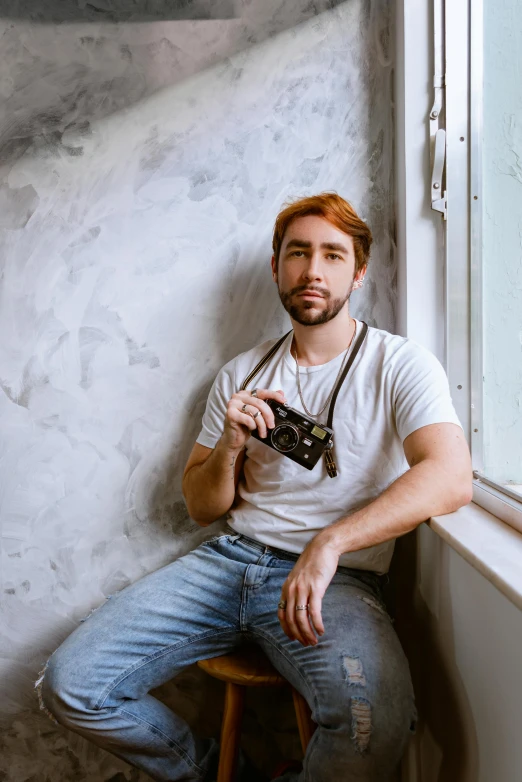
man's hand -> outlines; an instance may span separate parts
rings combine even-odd
[[[278,609],[278,616],[285,633],[291,640],[298,640],[305,646],[318,644],[314,629],[319,635],[323,635],[325,631],[321,615],[322,599],[337,569],[340,553],[322,538],[318,535],[306,546],[282,587],[281,599],[287,601],[286,609]],[[308,604],[308,610],[295,610],[295,606]]]
[[[283,404],[286,400],[283,390],[274,391],[266,389],[257,389],[255,398],[247,389],[233,394],[227,405],[227,410],[224,423],[224,429],[221,440],[227,449],[238,452],[244,448],[253,430],[257,429],[261,438],[267,438],[268,430],[275,427],[275,420],[273,412],[270,407],[264,400],[273,399]]]

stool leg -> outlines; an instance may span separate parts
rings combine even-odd
[[[224,712],[221,733],[221,740],[217,782],[235,782],[241,734],[241,726],[244,704],[245,687],[228,682],[226,686]]]
[[[303,753],[305,754],[309,742],[316,728],[315,724],[311,718],[311,711],[306,699],[296,689],[292,687],[292,692],[296,717]]]

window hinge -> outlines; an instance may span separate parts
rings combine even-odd
[[[432,168],[430,199],[432,209],[441,213],[445,221],[447,217],[447,192],[443,189],[446,152],[446,133],[443,127],[445,118],[444,113],[445,83],[444,19],[444,0],[433,0],[433,63],[434,67],[433,74],[434,102],[429,117],[430,143],[430,156]]]
[[[433,163],[431,181],[431,208],[442,213],[444,220],[447,220],[447,195],[446,190],[443,190],[443,177],[446,153],[446,131],[440,127],[435,134],[435,139],[433,155]]]

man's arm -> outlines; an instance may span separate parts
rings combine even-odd
[[[274,428],[275,422],[273,411],[264,399],[275,399],[281,403],[286,400],[282,390],[276,391],[258,388],[255,397],[249,391],[245,390],[234,393],[226,404],[223,399],[219,400],[222,405],[223,424],[219,423],[222,433],[214,448],[209,448],[199,443],[195,444],[184,471],[182,482],[182,490],[190,516],[201,526],[207,526],[217,520],[230,509],[234,501],[236,488],[245,456],[245,446],[253,430],[256,428],[262,438],[267,437],[268,430]]]
[[[321,614],[322,599],[337,568],[340,555],[379,544],[405,534],[433,515],[451,513],[472,500],[472,471],[469,450],[462,431],[456,424],[442,423],[423,426],[406,437],[403,446],[410,469],[396,480],[378,497],[364,508],[325,527],[308,543],[283,586],[281,598],[287,601],[286,610],[278,609],[278,617],[288,638],[299,640],[303,645],[315,645],[317,641],[314,629],[322,636],[325,630]],[[295,613],[296,604],[309,606],[309,610]]]
[[[341,518],[320,532],[317,537],[324,543],[334,547],[339,554],[358,550],[379,544],[407,533],[432,516],[451,513],[472,500],[472,471],[470,454],[462,429],[455,424],[447,423],[426,425],[415,431],[404,440],[404,450],[410,469],[396,480],[378,497],[367,506],[351,515]]]
[[[228,447],[223,440],[219,440],[214,449],[208,448],[198,443],[194,445],[185,468],[182,481],[182,490],[189,514],[193,520],[203,527],[207,526],[218,519],[229,510],[233,503],[236,489],[245,456],[245,448],[239,450]]]

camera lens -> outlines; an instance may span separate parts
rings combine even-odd
[[[299,439],[299,434],[297,429],[293,426],[289,424],[281,424],[274,428],[271,434],[271,439],[272,443],[276,449],[282,452],[287,452],[293,450],[298,445]]]

